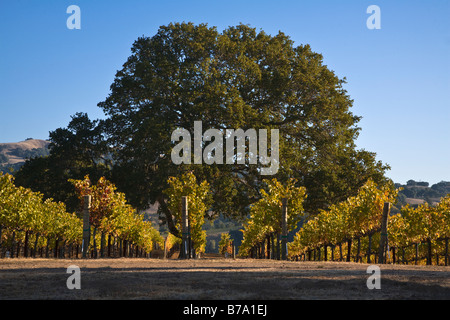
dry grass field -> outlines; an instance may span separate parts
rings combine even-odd
[[[411,299],[418,300],[439,299],[450,300],[450,267],[434,266],[381,265],[381,288],[369,290],[366,283],[369,276],[366,264],[335,262],[300,262],[242,259],[210,259],[186,260],[138,259],[100,259],[94,260],[44,259],[0,259],[0,299],[65,300],[107,299],[158,299],[162,300],[175,299],[213,299],[217,300],[230,299],[238,300],[337,299],[365,300],[380,299]],[[66,282],[69,276],[66,269],[71,265],[79,266],[81,273],[81,289],[67,289]]]

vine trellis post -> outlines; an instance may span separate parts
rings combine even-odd
[[[384,204],[382,217],[381,224],[380,242],[379,251],[379,258],[378,260],[380,264],[382,264],[386,263],[386,253],[388,245],[388,237],[387,232],[388,218],[390,210],[390,204],[389,202],[385,202]]]
[[[190,233],[188,213],[188,197],[184,195],[181,199],[181,208],[182,218],[181,222],[182,234],[182,242],[181,246],[180,259],[187,259],[191,258],[191,244]]]
[[[90,235],[90,215],[91,199],[91,195],[88,195],[84,196],[83,218],[83,232],[82,253],[82,257],[83,259],[87,258],[87,254],[89,249]]]
[[[282,210],[281,229],[282,233],[281,238],[281,246],[282,244],[281,253],[281,259],[283,260],[287,260],[287,253],[288,255],[287,248],[287,216],[288,218],[287,198],[283,198],[282,201]]]

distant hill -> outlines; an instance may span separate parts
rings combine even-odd
[[[440,201],[440,199],[450,193],[450,182],[442,181],[438,183],[434,184],[430,186],[428,182],[417,182],[413,180],[408,180],[406,184],[407,185],[395,184],[398,189],[400,187],[404,189],[400,191],[398,197],[399,203],[398,207],[402,205],[409,204],[412,206],[417,206],[426,202],[430,204],[430,205],[434,205]]]
[[[11,170],[15,171],[19,169],[24,163],[28,158],[38,157],[45,156],[49,154],[48,146],[50,142],[45,140],[35,139],[29,138],[24,141],[13,143],[0,143],[0,171],[8,172]]]

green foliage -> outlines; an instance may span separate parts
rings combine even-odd
[[[9,159],[8,158],[5,154],[0,154],[0,164],[2,164],[8,162]]]
[[[209,184],[205,181],[198,183],[196,177],[192,172],[188,172],[177,177],[170,177],[168,181],[169,187],[163,192],[169,197],[168,207],[170,211],[175,217],[177,232],[176,236],[181,235],[181,199],[184,195],[188,197],[188,210],[191,238],[194,244],[194,247],[197,253],[204,252],[206,243],[206,231],[202,229],[204,222],[204,217],[207,211],[210,207],[212,203],[210,192]]]
[[[232,254],[232,241],[231,237],[229,233],[221,233],[221,237],[219,243],[219,253],[222,254],[226,254],[224,253],[231,254]]]
[[[250,217],[245,221],[243,233],[244,235],[243,240],[239,249],[239,254],[243,256],[249,255],[253,246],[262,241],[269,235],[273,233],[281,233],[281,217],[282,199],[286,198],[288,202],[288,217],[287,226],[288,232],[295,228],[304,214],[303,203],[306,197],[306,191],[304,187],[299,187],[295,186],[296,180],[291,178],[286,185],[281,184],[277,179],[264,180],[268,191],[261,189],[262,198],[252,205]]]
[[[30,150],[28,150],[20,148],[13,148],[15,149],[11,149],[9,153],[14,156],[16,156],[20,158],[25,158],[23,159],[30,158],[47,156],[49,153],[48,149],[42,148],[34,148]]]
[[[354,238],[358,238],[375,233],[380,227],[384,202],[394,203],[398,192],[391,183],[379,186],[370,180],[359,190],[357,195],[337,204],[330,206],[328,210],[323,210],[316,216],[311,218],[299,231],[296,235],[293,242],[289,244],[290,248],[290,254],[295,255],[326,245],[335,245]]]
[[[92,185],[88,175],[82,180],[69,180],[75,186],[82,208],[85,195],[91,195],[90,222],[92,226],[100,231],[110,234],[123,240],[127,240],[138,245],[142,248],[148,251],[152,250],[153,243],[157,242],[162,246],[164,241],[158,231],[154,229],[149,221],[144,221],[142,215],[137,214],[134,208],[126,202],[124,193],[117,192],[114,184],[102,177],[98,181],[95,185]]]
[[[82,235],[82,222],[75,214],[67,212],[64,203],[59,202],[55,202],[51,199],[43,200],[42,194],[33,192],[29,189],[15,186],[13,177],[8,174],[4,175],[0,173],[0,225],[10,231],[21,231],[33,233],[46,237],[56,238],[66,240],[70,243],[81,243]]]
[[[49,156],[29,159],[25,163],[15,175],[16,184],[43,193],[44,198],[52,198],[58,201],[65,202],[69,211],[75,211],[78,207],[78,200],[72,185],[68,180],[71,179],[82,179],[85,175],[89,175],[92,179],[97,180],[102,176],[109,177],[110,175],[111,164],[108,156],[108,149],[103,138],[103,130],[101,121],[91,121],[85,113],[78,113],[73,116],[67,128],[59,128],[54,131],[50,132],[50,152]]]
[[[433,207],[426,203],[415,208],[408,205],[401,208],[401,213],[391,217],[389,224],[389,233],[391,246],[398,247],[408,246],[414,243],[420,243],[429,240],[434,241],[440,239],[450,238],[450,194],[440,200],[437,205]]]

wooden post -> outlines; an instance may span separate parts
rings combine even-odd
[[[266,258],[265,245],[265,239],[263,238],[261,242],[261,253],[260,257],[261,259],[265,259]]]
[[[108,238],[107,251],[107,256],[108,258],[111,257],[111,234],[108,234]]]
[[[188,238],[187,236],[188,252],[187,258],[189,259],[193,258],[193,245],[191,237],[191,229],[188,210],[187,208],[186,210],[187,224],[187,230]],[[186,209],[187,207],[187,200],[186,202]]]
[[[418,263],[418,243],[415,243],[415,265],[419,264]]]
[[[49,258],[49,249],[50,237],[47,237],[46,242],[45,258]]]
[[[39,233],[37,233],[35,239],[34,247],[33,250],[32,255],[34,259],[36,256],[37,247],[38,243],[39,235],[40,237]],[[1,238],[1,233],[0,235],[0,240]]]
[[[356,262],[358,263],[360,259],[363,260],[360,258],[361,242],[360,237],[358,237],[357,240],[357,252],[356,256],[355,261]]]
[[[378,263],[382,264],[386,263],[386,256],[385,252],[388,244],[387,229],[388,218],[390,210],[390,203],[385,201],[384,205],[381,224],[381,232],[380,239],[379,252],[379,256]]]
[[[347,242],[347,256],[346,261],[349,262],[351,261],[351,253],[352,239],[348,239]]]
[[[394,247],[390,248],[392,249],[393,259],[393,264],[397,263],[396,262],[396,248]]]
[[[431,239],[429,238],[428,237],[426,241],[428,245],[427,248],[427,265],[432,265],[432,259],[431,254],[432,256]]]
[[[29,235],[29,231],[26,231],[25,234],[24,250],[24,256],[25,258],[28,257],[28,249]]]
[[[97,251],[96,234],[97,228],[95,227],[94,226],[93,239],[93,258],[97,259]]]
[[[280,233],[278,232],[276,232],[276,253],[275,258],[276,260],[280,260]]]
[[[271,249],[272,247],[271,254],[271,259],[276,259],[275,256],[276,249],[275,246],[274,234],[272,231],[270,238],[271,236]]]
[[[232,247],[232,258],[235,259],[236,259],[236,250],[234,241],[233,239],[231,243]]]
[[[445,239],[445,266],[448,266],[449,262],[448,249],[448,240],[450,239],[446,238]]]
[[[82,257],[83,259],[87,258],[88,248],[89,248],[90,236],[90,221],[89,223],[90,216],[91,196],[87,194],[84,198],[83,219],[83,232],[82,253]]]
[[[166,237],[164,241],[164,254],[163,259],[166,259],[167,257],[167,243],[168,237]]]
[[[12,237],[10,251],[10,257],[13,258],[14,258],[14,254],[15,242],[15,231],[12,232]]]
[[[281,259],[283,260],[287,260],[287,253],[288,255],[287,248],[287,214],[288,216],[287,207],[287,198],[283,198],[282,201],[282,211],[281,228],[282,232],[281,241]]]
[[[100,257],[103,258],[104,258],[104,246],[105,238],[105,234],[102,230],[101,234],[100,253]]]
[[[188,197],[184,196],[183,196],[181,200],[181,208],[182,218],[181,222],[182,232],[182,242],[180,256],[181,259],[188,259],[189,257],[190,246],[189,239],[189,231],[188,210]]]

